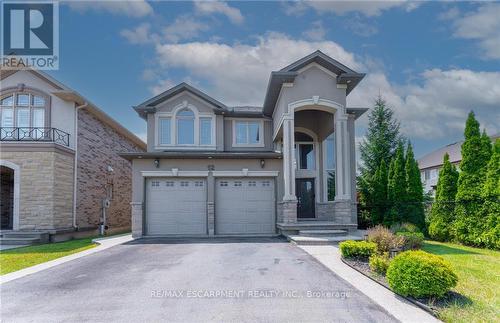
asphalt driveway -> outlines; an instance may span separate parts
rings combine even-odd
[[[225,322],[390,322],[397,321],[383,309],[353,287],[323,266],[302,250],[279,239],[263,239],[227,240],[211,240],[183,241],[141,240],[118,246],[1,285],[1,322],[54,322],[69,321],[118,322],[204,322],[208,321]]]

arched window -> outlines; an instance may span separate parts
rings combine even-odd
[[[195,137],[194,133],[195,131],[194,127],[195,123],[195,116],[194,112],[188,109],[182,109],[177,113],[176,118],[177,128],[176,126],[177,132],[177,144],[182,145],[190,144],[194,146]]]

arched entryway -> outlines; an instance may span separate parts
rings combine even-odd
[[[14,210],[14,170],[8,167],[4,166],[0,166],[0,203],[1,225],[1,230],[13,230]]]

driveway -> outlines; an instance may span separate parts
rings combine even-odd
[[[201,322],[209,321],[224,322],[331,322],[335,321],[352,322],[390,322],[397,321],[383,309],[299,248],[284,241],[275,239],[179,240],[174,242],[166,240],[141,240],[120,245],[1,285],[1,322],[28,321],[60,322],[65,321],[126,322],[148,321]]]

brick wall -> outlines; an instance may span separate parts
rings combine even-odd
[[[119,228],[130,229],[131,221],[131,207],[132,183],[131,179],[132,173],[131,163],[117,155],[122,152],[143,151],[137,145],[118,133],[112,128],[98,119],[93,115],[84,109],[79,111],[78,124],[78,157],[77,190],[77,225],[81,228],[95,227],[99,223],[102,211],[102,201],[107,195],[107,188],[112,191],[111,205],[107,213],[107,224],[111,230]],[[113,167],[113,172],[108,172],[108,166]]]
[[[73,196],[72,192],[73,178],[73,154],[59,149],[50,149],[47,151],[2,151],[1,159],[9,161],[20,167],[19,225],[19,230],[41,230],[64,229],[72,228],[72,208]]]

